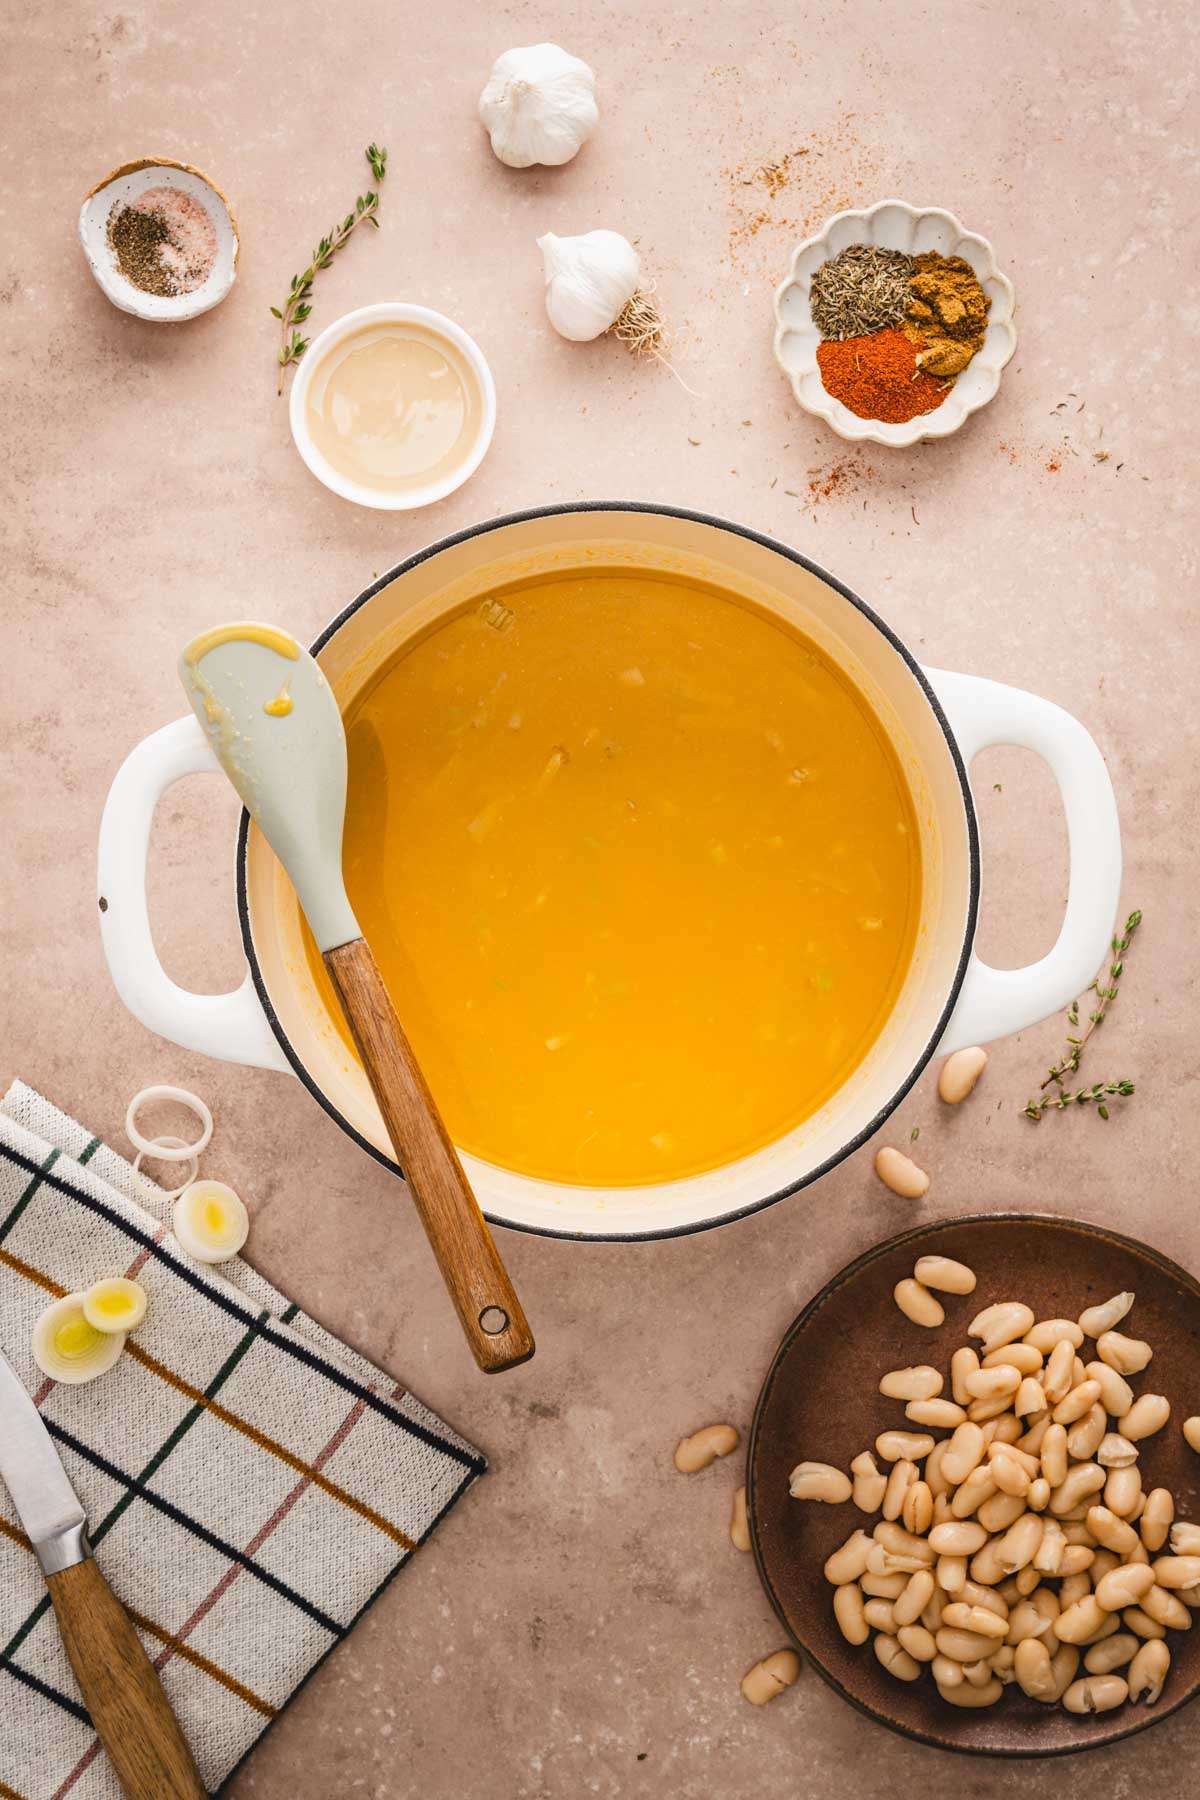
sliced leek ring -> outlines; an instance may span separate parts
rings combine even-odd
[[[145,1317],[149,1298],[139,1283],[129,1278],[115,1277],[96,1282],[83,1296],[83,1313],[88,1324],[101,1334],[126,1333],[137,1328]]]
[[[174,1235],[183,1249],[197,1260],[213,1264],[230,1260],[241,1250],[249,1233],[249,1216],[238,1194],[225,1183],[206,1179],[193,1182],[175,1202],[172,1217]]]
[[[62,1384],[80,1384],[91,1380],[109,1370],[119,1358],[125,1342],[125,1332],[100,1332],[88,1320],[84,1311],[84,1294],[74,1293],[54,1302],[41,1314],[34,1326],[32,1348],[34,1359],[42,1373]]]
[[[188,1090],[168,1085],[155,1085],[140,1090],[129,1103],[125,1123],[126,1135],[136,1149],[159,1160],[188,1162],[193,1154],[198,1155],[207,1147],[213,1132],[213,1115],[205,1102]],[[167,1139],[146,1139],[136,1125],[137,1114],[143,1105],[156,1100],[170,1100],[186,1106],[199,1121],[201,1128],[199,1137],[189,1144]]]

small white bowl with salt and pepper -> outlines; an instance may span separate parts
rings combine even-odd
[[[792,254],[789,274],[775,293],[775,356],[801,406],[827,423],[843,439],[900,447],[951,434],[996,394],[1003,369],[1016,350],[1013,285],[999,269],[989,240],[966,230],[952,213],[938,208],[917,208],[897,200],[886,200],[866,209],[842,211],[829,219],[818,234],[801,242]],[[850,246],[860,244],[917,256],[929,251],[968,262],[990,302],[983,344],[950,386],[943,403],[900,424],[860,417],[827,390],[816,357],[822,338],[811,313],[810,292],[815,272]]]
[[[115,307],[148,321],[178,322],[208,311],[226,297],[235,280],[239,248],[238,226],[227,197],[213,181],[193,166],[162,157],[135,160],[109,172],[86,196],[79,215],[79,238],[94,278]]]

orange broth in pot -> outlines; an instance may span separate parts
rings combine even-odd
[[[888,1018],[908,970],[920,909],[920,843],[908,785],[884,730],[853,683],[801,633],[732,595],[688,579],[598,571],[537,577],[442,618],[405,645],[348,706],[349,791],[343,861],[349,895],[451,1133],[459,1147],[500,1166],[555,1182],[613,1187],[679,1179],[735,1161],[783,1136],[820,1108],[862,1061]],[[331,1016],[347,1035],[314,944],[305,934],[310,963]]]

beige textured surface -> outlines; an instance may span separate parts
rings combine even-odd
[[[800,1303],[847,1257],[911,1218],[986,1204],[1077,1210],[1196,1263],[1194,1001],[1196,778],[1189,742],[1197,668],[1185,440],[1196,406],[1195,362],[1170,297],[1193,253],[1194,25],[1181,4],[885,3],[530,6],[266,6],[259,0],[13,11],[4,63],[3,329],[6,592],[3,613],[3,1064],[109,1135],[134,1087],[155,1079],[196,1085],[215,1103],[219,1129],[206,1171],[235,1181],[255,1212],[252,1254],[304,1307],[400,1374],[490,1453],[494,1472],[324,1669],[233,1785],[238,1797],[426,1796],[865,1796],[920,1785],[931,1797],[1046,1791],[1047,1770],[960,1764],[861,1721],[812,1676],[763,1714],[738,1698],[737,1677],[780,1638],[748,1562],[725,1539],[733,1465],[685,1481],[669,1467],[675,1438],[716,1415],[747,1424],[764,1364]],[[920,1210],[885,1194],[864,1151],[813,1192],[727,1232],[640,1249],[504,1240],[541,1346],[533,1365],[488,1384],[474,1375],[401,1194],[287,1079],[203,1063],[151,1039],[115,1002],[100,956],[92,891],[95,823],[115,763],[141,735],[183,711],[172,668],[178,646],[213,617],[248,610],[310,634],[373,575],[428,539],[494,512],[573,497],[657,498],[725,513],[794,542],[861,590],[930,661],[1036,687],[1083,717],[1109,756],[1126,830],[1127,898],[1148,916],[1094,1068],[1137,1076],[1144,1091],[1111,1125],[1075,1115],[1032,1127],[1015,1115],[1061,1038],[1055,1022],[998,1047],[972,1104],[946,1119],[927,1078],[902,1109],[894,1136],[917,1124],[934,1187]],[[770,357],[770,294],[794,238],[835,208],[893,194],[950,208],[992,238],[1017,289],[1022,342],[996,402],[951,441],[900,455],[854,454],[794,408]],[[392,150],[382,232],[321,277],[314,323],[393,294],[443,307],[475,334],[495,367],[500,423],[485,469],[450,502],[410,519],[367,515],[326,494],[299,464],[273,391],[270,301],[358,184],[371,136]],[[244,233],[240,281],[222,308],[187,327],[144,326],[113,311],[89,278],[73,233],[79,196],[113,163],[157,150],[196,162],[230,191]],[[687,344],[681,367],[696,395],[612,345],[568,346],[545,323],[534,234],[602,225],[634,235]],[[1056,801],[1036,763],[995,753],[977,767],[989,868],[981,948],[1015,964],[1045,949],[1059,913],[1065,860]],[[178,979],[217,990],[239,971],[231,894],[232,799],[195,781],[172,795],[155,833],[154,905],[165,954]],[[548,35],[589,59],[599,72],[603,121],[578,161],[558,173],[508,173],[491,159],[473,102],[496,53]],[[1180,1795],[1200,1747],[1200,1707],[1136,1741],[1052,1772],[1057,1795]],[[756,171],[793,153],[776,192]]]

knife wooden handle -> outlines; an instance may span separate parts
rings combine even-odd
[[[368,943],[360,937],[324,953],[324,958],[428,1238],[476,1361],[484,1373],[501,1372],[534,1355],[534,1338],[500,1256],[400,1022]]]
[[[157,1675],[123,1606],[109,1587],[94,1558],[90,1558],[46,1577],[62,1638],[93,1723],[128,1800],[206,1800],[207,1795],[188,1746]]]

